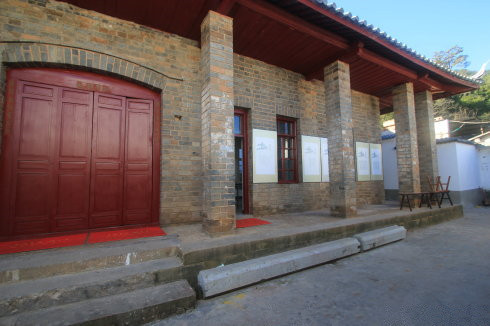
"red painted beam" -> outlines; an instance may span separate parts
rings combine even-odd
[[[436,67],[420,59],[414,57],[405,51],[399,48],[388,41],[381,38],[372,32],[365,29],[357,24],[337,15],[334,13],[318,5],[310,0],[296,0],[305,6],[310,8],[339,23],[351,29],[372,40],[395,53],[434,73],[451,81],[468,87],[475,90],[478,86],[474,83],[460,79],[443,70]]]
[[[229,16],[232,10],[236,3],[236,1],[234,0],[222,0],[219,4],[215,11],[223,15],[228,16]]]
[[[366,49],[362,49],[359,53],[359,57],[365,60],[375,64],[382,67],[389,69],[406,77],[409,79],[414,80],[418,78],[417,73],[407,68],[378,55],[373,52]]]
[[[324,60],[322,60],[321,64],[317,66],[309,72],[305,74],[305,80],[320,79],[323,77],[323,69],[330,64],[338,60],[343,61],[350,64],[358,60],[359,59],[358,54],[365,45],[361,42],[357,42],[356,44],[352,45],[348,51],[342,51],[329,57]]]
[[[251,10],[268,17],[285,25],[293,29],[326,42],[341,49],[348,49],[350,46],[348,42],[343,38],[335,34],[316,26],[285,11],[262,0],[236,0],[237,3]]]

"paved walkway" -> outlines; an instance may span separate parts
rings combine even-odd
[[[406,240],[341,260],[243,289],[208,300],[201,300],[195,310],[159,322],[153,325],[234,325],[425,325],[490,325],[490,207],[465,210],[465,217],[438,225],[409,232]]]

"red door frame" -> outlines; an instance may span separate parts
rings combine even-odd
[[[242,185],[243,189],[243,214],[250,214],[249,195],[249,178],[248,155],[249,150],[248,143],[248,116],[247,111],[243,109],[235,108],[234,111],[234,115],[239,115],[242,119],[242,123],[241,134],[234,134],[235,137],[243,138],[243,146],[244,150],[243,159],[243,181]]]
[[[10,192],[12,172],[14,168],[13,163],[12,130],[16,104],[17,90],[18,81],[28,81],[48,84],[61,87],[65,87],[122,96],[129,98],[152,100],[154,104],[153,117],[153,143],[152,156],[153,154],[151,224],[158,224],[159,220],[160,178],[160,151],[161,101],[160,94],[141,86],[115,78],[87,72],[48,68],[20,68],[7,70],[6,96],[5,100],[2,139],[2,150],[0,158],[0,236],[12,236],[10,219],[11,211],[10,199],[11,200]]]

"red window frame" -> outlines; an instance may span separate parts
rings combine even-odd
[[[278,163],[278,182],[286,184],[289,183],[298,183],[298,163],[297,154],[298,150],[297,133],[297,126],[296,124],[297,120],[293,118],[278,116],[276,125],[277,129]],[[289,133],[280,133],[279,123],[286,123],[290,124],[291,128]],[[293,161],[293,168],[285,168],[287,159]],[[284,177],[287,171],[293,173],[292,179],[288,180]],[[286,149],[289,150],[290,157],[286,158],[285,151]],[[291,144],[291,146],[287,147],[286,146],[286,140],[290,140],[287,143]]]

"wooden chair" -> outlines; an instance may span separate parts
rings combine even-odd
[[[442,203],[443,199],[448,199],[451,205],[452,207],[453,205],[453,203],[450,197],[449,192],[449,187],[451,176],[448,176],[448,179],[446,183],[442,183],[439,176],[437,179],[436,192],[441,194],[441,197],[439,201],[439,207]]]
[[[441,208],[440,204],[439,203],[439,192],[437,191],[437,187],[439,183],[440,179],[440,177],[436,177],[434,181],[430,176],[427,176],[427,179],[429,187],[429,201],[433,202],[435,201],[438,205],[439,208]]]

